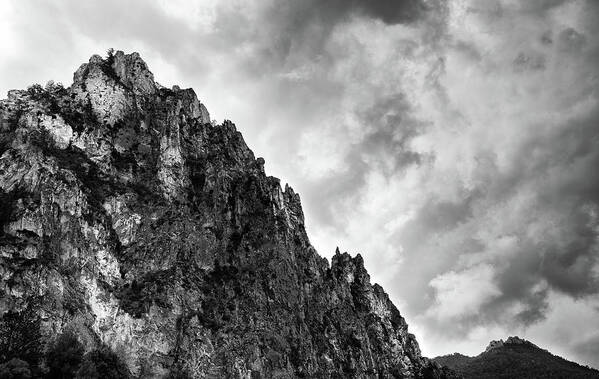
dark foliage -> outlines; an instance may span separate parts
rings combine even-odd
[[[74,378],[81,363],[83,358],[84,349],[82,345],[74,334],[69,332],[65,332],[59,336],[54,344],[49,350],[46,357],[46,362],[50,370],[48,374],[48,378],[55,379],[59,379]]]
[[[0,365],[0,379],[31,379],[32,375],[29,364],[21,359],[14,358]]]
[[[37,366],[41,356],[40,343],[41,345],[40,324],[40,319],[34,309],[39,299],[32,299],[29,303],[29,307],[20,312],[16,312],[10,311],[4,314],[0,320],[0,362],[5,362],[13,358],[17,358],[28,363],[32,366]]]
[[[111,157],[115,166],[119,170],[127,170],[131,169],[135,171],[138,167],[137,166],[137,162],[135,158],[135,155],[130,152],[120,153],[116,150],[111,151]]]
[[[119,78],[114,69],[113,66],[115,60],[114,55],[114,49],[110,48],[107,52],[107,56],[103,60],[101,66],[100,66],[103,72],[109,77],[118,82],[120,82]]]
[[[31,99],[37,101],[49,114],[61,114],[65,106],[65,99],[68,98],[66,90],[61,83],[54,83],[53,81],[49,81],[45,88],[38,84],[34,84],[27,89],[27,92]]]
[[[149,205],[161,205],[165,203],[164,198],[160,196],[159,192],[151,186],[151,183],[145,182],[140,181],[140,182],[131,183],[130,186],[133,191],[138,195],[140,204]]]
[[[0,188],[0,227],[10,221],[11,217],[14,197],[14,194],[5,192]],[[0,235],[4,234],[3,233],[3,228],[0,228]]]
[[[49,131],[45,129],[40,129],[31,132],[29,136],[29,142],[34,146],[36,146],[46,153],[50,152],[55,149],[55,143]]]
[[[14,131],[8,130],[0,130],[0,156],[11,147],[12,143],[14,139],[15,135]]]
[[[83,379],[118,379],[129,378],[130,374],[125,364],[116,354],[106,347],[101,348],[90,352],[85,355],[82,363],[75,377]]]
[[[62,150],[54,148],[48,148],[44,153],[55,158],[60,166],[68,169],[73,172],[76,176],[84,185],[87,197],[93,212],[83,216],[92,219],[100,219],[105,216],[105,211],[103,207],[106,197],[125,192],[124,187],[119,183],[111,178],[99,168],[97,164],[87,157],[86,153],[75,147],[72,147]]]
[[[118,289],[115,294],[120,301],[120,305],[123,310],[133,316],[139,318],[149,311],[149,307],[153,304],[163,307],[168,307],[167,299],[167,295],[165,291],[166,283],[170,280],[171,272],[150,273],[140,280],[127,283],[122,287]]]
[[[191,379],[192,377],[188,372],[182,369],[178,368],[173,368],[165,378],[166,379]]]
[[[45,88],[38,84],[33,85],[28,88],[27,92],[31,99],[36,101],[47,113],[60,116],[72,127],[75,132],[80,133],[84,130],[86,124],[94,122],[95,120],[89,99],[81,101],[70,95],[68,89],[64,88],[62,84],[49,81]]]
[[[449,356],[434,358],[438,363],[445,365],[467,378],[518,378],[529,379],[552,378],[599,378],[599,371],[591,369],[563,359],[533,345],[512,345],[506,344],[505,346],[487,351],[475,357],[469,357],[457,354]]]

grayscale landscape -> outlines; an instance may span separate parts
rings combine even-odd
[[[0,378],[599,378],[599,38],[599,3],[590,0],[478,1],[401,0],[167,1],[10,1],[0,3],[0,244]]]

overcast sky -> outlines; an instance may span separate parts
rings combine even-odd
[[[16,1],[0,1],[0,92],[52,79],[70,85],[73,72],[94,53],[104,54],[108,48],[140,53],[161,84],[193,87],[216,121],[229,119],[236,123],[256,155],[266,158],[266,172],[288,182],[301,195],[310,239],[321,254],[330,258],[336,246],[353,254],[360,252],[374,281],[381,282],[414,331],[425,355],[432,356],[458,351],[467,354],[479,354],[490,340],[516,334],[569,359],[599,367],[599,95],[599,1],[513,1],[336,0],[176,1]]]

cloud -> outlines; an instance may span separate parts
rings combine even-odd
[[[445,322],[454,323],[457,319],[465,317],[469,318],[488,302],[501,294],[500,290],[493,285],[493,275],[494,271],[492,266],[484,264],[472,267],[459,273],[451,271],[438,276],[430,282],[431,286],[435,289],[437,297],[435,304],[427,311],[431,316]],[[479,284],[473,287],[473,283]]]
[[[575,344],[574,349],[578,355],[584,358],[586,362],[591,362],[596,364],[596,357],[599,356],[599,334],[595,333],[589,337],[584,338],[584,340]]]
[[[323,1],[314,1],[307,5],[311,12],[320,16],[318,17],[332,17],[334,19],[343,17],[351,13],[356,13],[365,15],[382,21],[387,24],[409,23],[418,19],[427,8],[425,3],[419,0],[352,0],[327,0]]]
[[[586,3],[559,2],[547,7],[515,7],[508,4],[489,10],[468,7],[453,11],[449,21],[444,70],[438,81],[444,96],[439,96],[438,108],[455,110],[441,114],[428,131],[415,138],[416,152],[434,154],[433,176],[423,177],[422,188],[432,191],[417,209],[411,219],[398,230],[396,240],[408,254],[397,274],[399,278],[408,275],[426,256],[436,258],[435,269],[420,267],[413,275],[417,282],[401,293],[431,331],[437,329],[448,335],[448,326],[460,330],[491,330],[496,326],[506,330],[550,323],[549,316],[559,304],[554,302],[552,292],[580,299],[598,294],[599,261],[596,216],[599,188],[594,168],[598,165],[599,121],[597,90],[597,42],[588,38],[597,31],[588,14],[596,14],[596,6]],[[478,307],[467,317],[451,313],[447,305],[456,299],[454,288],[462,289],[459,295]],[[493,275],[472,281],[472,270],[482,265],[492,267]],[[427,284],[434,291],[419,300],[413,293]],[[456,211],[447,218],[447,203]],[[597,315],[596,309],[587,308],[584,312]],[[459,283],[473,283],[470,290]],[[439,319],[437,311],[446,316]]]
[[[291,183],[302,196],[310,238],[323,255],[332,255],[335,246],[362,254],[373,279],[382,283],[418,335],[426,354],[448,353],[458,346],[466,353],[479,352],[489,340],[527,333],[542,341],[547,348],[592,362],[593,340],[582,339],[579,326],[560,321],[575,308],[583,321],[598,317],[592,300],[599,290],[598,236],[599,228],[599,145],[598,111],[599,5],[592,1],[528,1],[524,2],[336,0],[276,1],[108,1],[101,4],[66,0],[44,5],[13,1],[0,12],[3,43],[7,52],[0,59],[0,85],[21,88],[32,82],[55,79],[68,83],[72,71],[92,53],[101,53],[110,47],[141,52],[159,82],[193,87],[216,119],[233,119],[254,151],[266,158],[266,171]]]
[[[585,327],[596,323],[599,306],[599,296],[593,295],[577,299],[558,293],[550,293],[547,299],[551,306],[546,313],[546,319],[541,323],[535,323],[520,333],[530,339],[540,346],[552,346],[551,352],[579,363],[597,367],[598,363],[597,359],[598,355],[592,352],[596,351],[598,335],[597,330]]]

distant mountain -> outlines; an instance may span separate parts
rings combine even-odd
[[[471,357],[456,353],[437,357],[432,360],[440,365],[446,366],[467,378],[562,378],[599,378],[599,371],[558,357],[528,341],[517,337],[509,337],[506,341],[500,340],[491,342],[484,352],[475,357]]]

